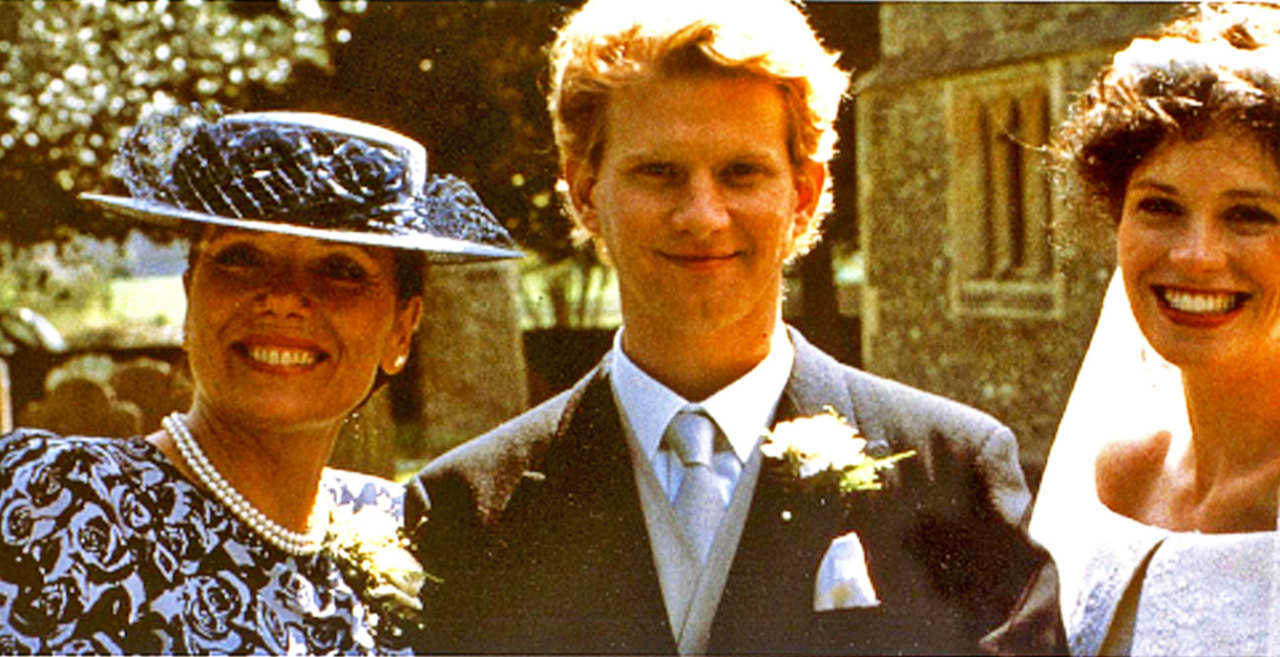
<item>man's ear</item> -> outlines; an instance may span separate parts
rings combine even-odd
[[[793,234],[794,239],[804,234],[815,218],[824,187],[826,176],[826,169],[820,162],[807,161],[795,167],[794,180],[795,200]]]
[[[594,187],[596,183],[596,173],[594,167],[580,158],[567,158],[564,168],[564,177],[568,187],[568,198],[573,207],[575,213],[583,227],[594,236],[600,236],[600,226],[593,199]]]

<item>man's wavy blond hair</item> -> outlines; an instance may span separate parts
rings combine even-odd
[[[551,49],[551,76],[548,100],[562,172],[570,158],[598,168],[602,158],[607,104],[612,90],[659,76],[706,72],[753,76],[775,82],[782,93],[788,118],[788,152],[794,166],[815,161],[826,171],[838,138],[833,125],[849,83],[849,74],[837,65],[839,54],[824,48],[798,7],[786,0],[591,0],[564,22]],[[806,253],[820,238],[821,221],[831,207],[831,182],[827,174],[814,219],[796,243],[792,256]],[[575,224],[575,237],[580,240],[590,237],[570,201],[564,204]]]

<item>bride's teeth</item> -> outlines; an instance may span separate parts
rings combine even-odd
[[[251,359],[270,365],[281,366],[308,366],[314,363],[316,359],[315,352],[304,350],[286,349],[270,347],[256,347],[249,348],[248,352]]]
[[[1235,306],[1236,295],[1232,293],[1194,293],[1167,289],[1163,291],[1163,296],[1168,305],[1177,310],[1184,312],[1200,314],[1217,314],[1227,312]]]

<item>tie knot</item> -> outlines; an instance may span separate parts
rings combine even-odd
[[[667,438],[685,466],[698,465],[710,466],[717,429],[712,419],[701,410],[683,410],[676,414],[671,423]]]

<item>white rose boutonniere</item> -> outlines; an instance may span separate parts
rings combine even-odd
[[[367,507],[356,513],[340,509],[332,510],[326,545],[353,584],[361,589],[367,604],[385,620],[387,615],[410,621],[417,621],[416,614],[422,610],[418,595],[426,579],[436,579],[425,571],[408,549],[408,542],[400,530],[400,525],[394,517],[375,507]]]
[[[846,494],[858,491],[880,489],[879,472],[894,466],[897,462],[915,455],[914,449],[883,457],[872,457],[865,452],[867,441],[861,436],[830,406],[824,413],[779,423],[770,431],[766,432],[761,450],[765,457],[785,461],[794,476],[820,485],[834,479],[840,493]]]

